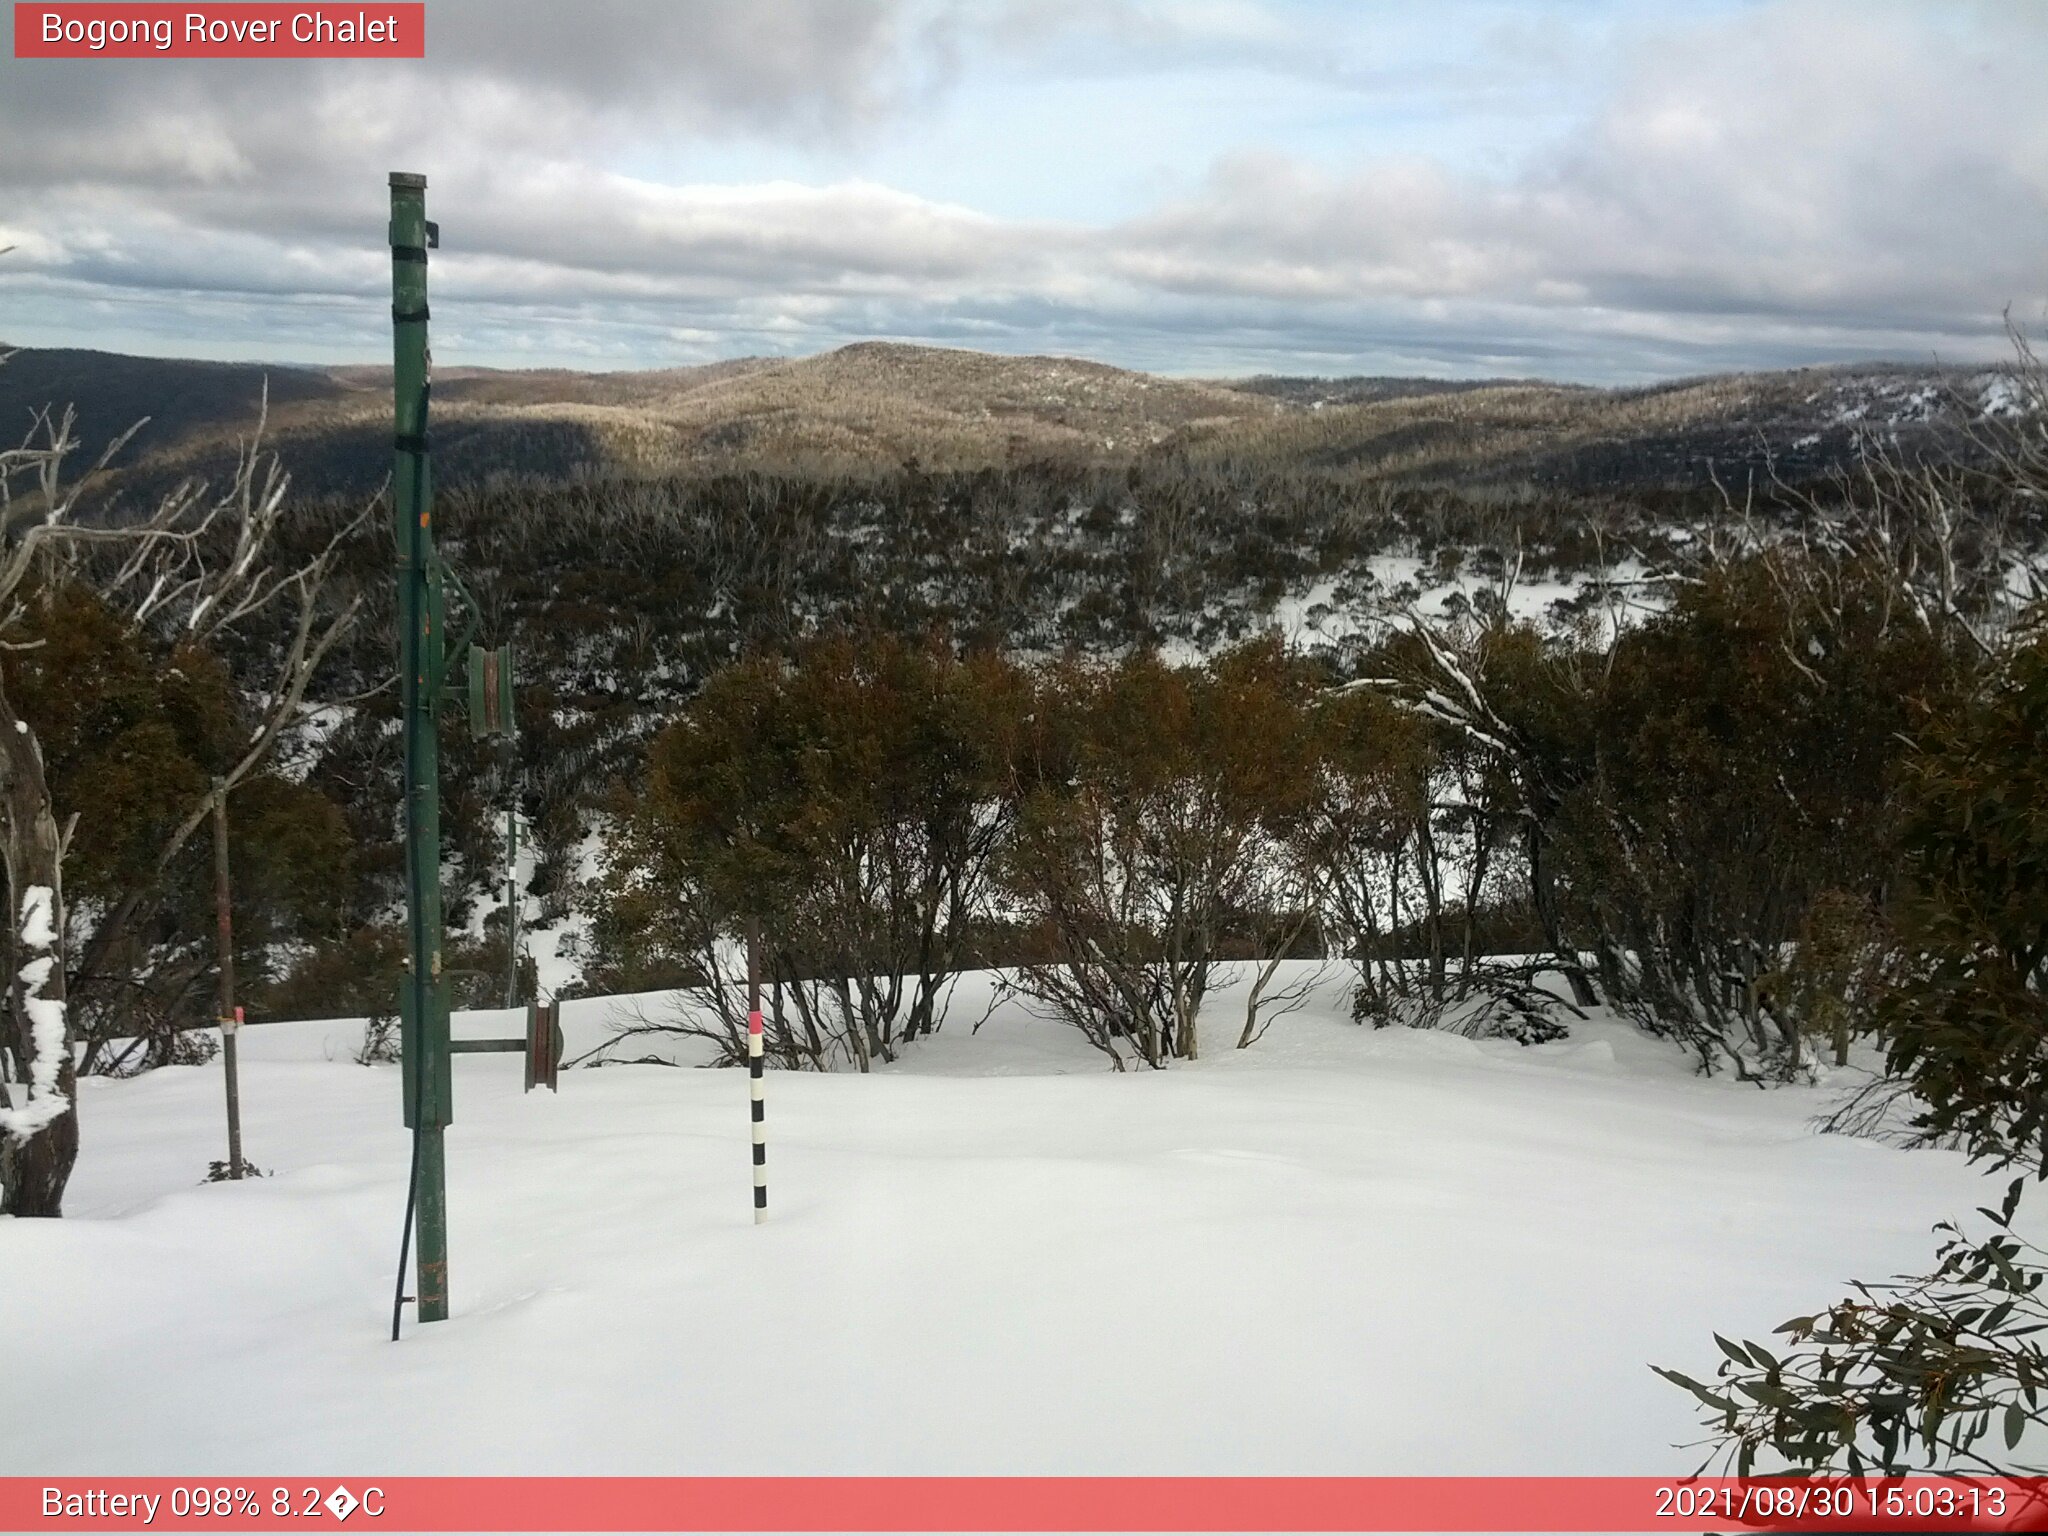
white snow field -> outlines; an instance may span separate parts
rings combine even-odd
[[[1710,1373],[1713,1330],[1750,1336],[1838,1297],[1845,1280],[1925,1266],[1933,1220],[1966,1213],[2000,1188],[1950,1152],[1907,1152],[1811,1130],[1829,1088],[1768,1090],[1694,1076],[1683,1056],[1610,1019],[1575,1025],[1571,1041],[1534,1048],[1348,1024],[1336,984],[1246,1052],[1232,1050],[1242,1004],[1226,991],[1206,1015],[1214,1057],[1161,1072],[1114,1073],[1071,1032],[1005,1008],[977,1034],[952,1029],[877,1076],[770,1074],[771,1220],[751,1223],[746,1077],[741,1072],[632,1066],[564,1072],[560,1094],[522,1096],[517,1055],[457,1057],[457,1122],[449,1134],[452,1320],[387,1336],[407,1155],[396,1069],[354,1065],[359,1021],[248,1030],[242,1068],[247,1150],[273,1176],[233,1186],[198,1182],[224,1150],[218,1064],[84,1084],[84,1151],[64,1220],[0,1222],[0,1396],[11,1405],[0,1464],[7,1475],[312,1473],[1031,1474],[1666,1474],[1698,1463],[1691,1399],[1651,1374],[1650,1362]],[[570,1004],[571,1035],[594,1041],[608,1004]],[[510,1016],[470,1015],[460,1032],[490,1033]]]

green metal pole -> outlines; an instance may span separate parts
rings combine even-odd
[[[393,500],[397,562],[410,954],[402,1007],[405,1118],[415,1132],[417,1316],[422,1323],[448,1317],[447,1236],[443,1129],[451,1120],[448,1011],[443,979],[439,858],[437,721],[446,664],[441,572],[434,545],[427,437],[429,381],[425,176],[395,172],[390,175],[395,417]]]

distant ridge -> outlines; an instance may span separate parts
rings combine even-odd
[[[139,453],[160,452],[202,434],[244,431],[254,423],[267,378],[272,412],[344,398],[350,391],[327,370],[286,365],[149,358],[94,350],[25,348],[14,351],[0,370],[0,439],[12,447],[30,427],[35,412],[47,406],[76,406],[78,434],[92,449],[146,417],[150,419],[134,444]]]
[[[2016,408],[2019,395],[2002,371],[1880,364],[1727,375],[1615,390],[1532,381],[1264,376],[1242,380],[1169,379],[1078,358],[1004,355],[875,340],[803,358],[748,357],[679,368],[618,372],[442,367],[434,378],[434,434],[440,483],[741,470],[849,472],[915,463],[931,469],[977,468],[1037,459],[1112,464],[1150,455],[1424,483],[1556,486],[1701,483],[1713,467],[1766,459],[1795,474],[1837,463],[1866,431],[1936,438],[1965,422]],[[127,475],[143,487],[164,475],[215,471],[253,427],[267,380],[270,441],[304,490],[358,493],[379,485],[389,464],[388,368],[372,364],[325,368],[155,359],[75,349],[22,349],[0,371],[0,425],[24,431],[37,408],[75,401],[84,442],[96,446],[145,416],[151,419],[126,456]]]

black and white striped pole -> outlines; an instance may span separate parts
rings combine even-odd
[[[749,919],[747,936],[749,1001],[748,1026],[748,1053],[752,1151],[754,1222],[763,1223],[767,1215],[767,1186],[764,1084],[764,1022],[761,1003],[760,948],[758,920]]]

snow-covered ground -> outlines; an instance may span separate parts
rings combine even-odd
[[[1356,640],[1369,641],[1411,612],[1436,619],[1467,609],[1500,590],[1500,581],[1463,562],[1455,573],[1444,575],[1431,563],[1411,554],[1373,556],[1362,574],[1368,579],[1361,588],[1353,586],[1355,575],[1321,577],[1300,590],[1284,595],[1259,617],[1263,626],[1278,631],[1292,647],[1308,649]],[[1639,560],[1625,557],[1604,571],[1583,570],[1514,582],[1505,603],[1513,618],[1542,627],[1552,625],[1603,581],[1617,583],[1610,619],[1637,619],[1662,607],[1662,597],[1641,591],[1646,571]],[[1201,648],[1183,644],[1166,648],[1169,659],[1186,664],[1205,659]]]
[[[242,1064],[246,1147],[271,1176],[234,1186],[198,1182],[222,1143],[218,1065],[84,1084],[84,1151],[64,1221],[0,1223],[2,1473],[242,1474],[260,1468],[408,1473],[1666,1473],[1696,1464],[1691,1400],[1650,1374],[1650,1362],[1711,1372],[1711,1330],[1750,1336],[1837,1297],[1844,1281],[1923,1265],[1932,1221],[1982,1203],[1993,1188],[1951,1153],[1899,1151],[1810,1129],[1828,1089],[1760,1089],[1693,1076],[1681,1055],[1609,1020],[1577,1025],[1569,1042],[1535,1048],[1349,1025],[1337,987],[1240,1053],[1231,991],[1211,1005],[1212,1060],[1120,1075],[1069,1032],[1005,1008],[977,1034],[951,1030],[877,1076],[774,1074],[768,1091],[773,1217],[752,1225],[744,1074],[646,1066],[565,1072],[560,1093],[522,1096],[516,1055],[457,1058],[457,1123],[449,1134],[453,1319],[386,1339],[406,1162],[396,1069],[354,1065],[360,1023],[278,1025],[247,1032]],[[608,1004],[569,1004],[572,1049],[596,1041]],[[470,1015],[461,1033],[492,1033],[504,1020]]]

